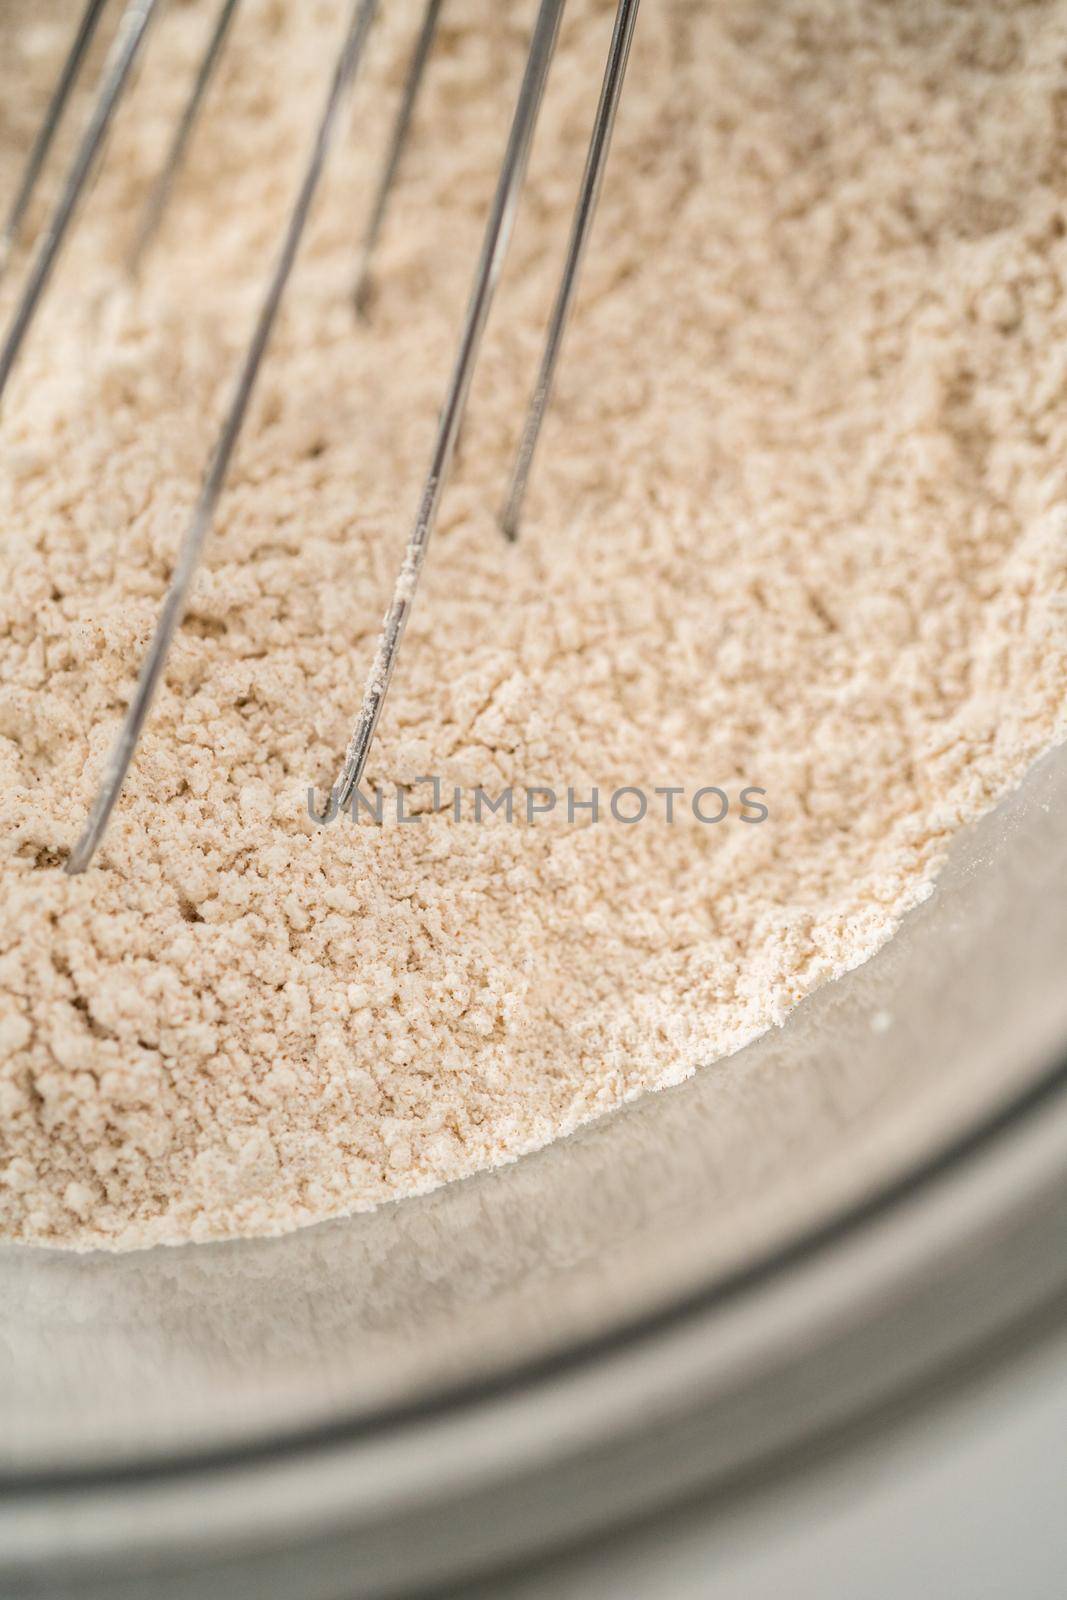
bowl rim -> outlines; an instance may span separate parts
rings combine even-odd
[[[41,1468],[0,1475],[0,1494],[6,1496],[184,1477],[221,1469],[249,1467],[320,1449],[366,1444],[507,1398],[527,1395],[624,1356],[696,1324],[705,1324],[784,1279],[824,1263],[844,1246],[855,1247],[869,1232],[922,1203],[939,1188],[971,1173],[976,1164],[993,1165],[1003,1146],[1029,1134],[1036,1122],[1055,1118],[1067,1130],[1067,1042],[1050,1063],[1010,1098],[972,1121],[962,1131],[873,1189],[706,1283],[573,1342],[485,1374],[445,1383],[438,1389],[305,1427],[279,1429],[278,1434],[124,1460],[89,1462],[71,1469]],[[1065,1253],[1062,1286],[1067,1288],[1067,1257]],[[1062,1183],[1067,1193],[1067,1167]]]

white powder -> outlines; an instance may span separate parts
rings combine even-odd
[[[97,866],[74,881],[57,869],[79,828],[128,697],[305,150],[344,7],[248,0],[166,231],[141,289],[123,290],[117,269],[212,16],[206,3],[172,7],[165,18],[5,410],[0,485],[0,766],[4,916],[0,920],[0,1229],[35,1243],[123,1246],[277,1231],[419,1191],[514,1157],[750,1041],[825,981],[866,959],[924,893],[953,830],[992,805],[1065,730],[1067,686],[1067,133],[1062,84],[1067,6],[936,0],[661,0],[644,8],[593,249],[518,548],[505,544],[494,522],[537,358],[588,134],[614,6],[571,0],[512,255],[473,396],[469,424],[366,778],[390,789],[428,773],[469,789],[717,785],[766,789],[766,823],[641,822],[454,822],[449,809],[409,826],[311,825],[305,790],[329,783],[348,738],[429,448],[525,47],[530,8],[451,0],[380,266],[372,326],[356,326],[347,299],[367,199],[420,7],[390,5],[323,196],[184,627]],[[22,0],[0,22],[1,180],[7,193],[64,36]]]

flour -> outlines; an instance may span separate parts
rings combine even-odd
[[[929,887],[953,830],[990,807],[1067,728],[1067,125],[1062,108],[1067,6],[936,0],[668,0],[644,7],[593,246],[517,547],[494,523],[554,290],[614,7],[570,0],[517,233],[463,441],[364,785],[405,788],[417,825],[312,824],[306,789],[327,787],[344,750],[426,461],[525,49],[529,7],[450,0],[378,272],[371,325],[356,325],[347,300],[365,208],[420,7],[388,6],[290,294],[184,627],[97,865],[77,880],[58,870],[82,823],[135,677],[303,156],[344,13],[339,1],[248,0],[156,255],[137,289],[123,288],[119,265],[211,19],[210,5],[175,5],[165,17],[5,409],[0,482],[5,581],[0,600],[0,1229],[37,1244],[122,1247],[278,1231],[405,1196],[513,1158],[753,1040],[821,984],[870,957]],[[426,774],[462,790],[763,788],[770,815],[759,827],[651,815],[635,826],[555,815],[544,826],[432,812]],[[63,36],[22,3],[1,25],[5,194]]]

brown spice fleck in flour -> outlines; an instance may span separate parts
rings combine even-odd
[[[343,6],[249,0],[157,257],[139,290],[122,289],[117,265],[211,16],[206,3],[171,7],[116,131],[108,163],[8,401],[0,463],[0,805],[0,1231],[36,1243],[119,1246],[274,1231],[416,1192],[515,1156],[753,1039],[818,985],[870,956],[927,888],[952,830],[989,807],[1067,728],[1067,136],[1062,111],[1067,9],[1059,0],[749,0],[645,7],[596,238],[520,546],[506,547],[493,525],[572,204],[613,7],[571,0],[506,283],[488,341],[456,483],[449,492],[368,778],[389,787],[429,772],[466,787],[760,784],[773,811],[762,827],[456,824],[447,815],[400,827],[311,826],[305,787],[327,782],[345,742],[425,460],[521,60],[528,8],[452,0],[380,270],[372,327],[355,327],[345,297],[370,183],[418,6],[390,6],[322,199],[184,630],[98,866],[76,881],[60,873],[126,701],[295,177]],[[43,9],[18,0],[0,22],[0,183],[7,194],[61,37]]]

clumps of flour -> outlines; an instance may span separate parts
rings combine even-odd
[[[368,773],[368,784],[548,787],[762,786],[767,823],[521,826],[427,814],[426,787],[411,788],[417,825],[314,827],[304,802],[336,772],[415,503],[525,48],[526,9],[451,2],[378,271],[371,325],[356,325],[348,299],[359,229],[419,6],[390,6],[327,184],[186,621],[98,866],[73,881],[61,874],[133,683],[307,141],[343,7],[248,0],[157,254],[136,291],[121,286],[121,257],[211,19],[209,4],[174,6],[162,21],[50,304],[9,396],[0,461],[0,851],[0,1229],[33,1243],[118,1247],[277,1231],[421,1191],[522,1154],[755,1038],[820,984],[869,957],[927,888],[952,831],[993,804],[1063,732],[1067,683],[1067,138],[1061,84],[1067,17],[1058,3],[837,0],[668,1],[644,8],[594,245],[518,547],[503,542],[495,523],[576,191],[613,7],[571,0],[530,174],[529,189],[463,443]],[[24,0],[4,15],[2,180],[8,189],[62,35]]]

